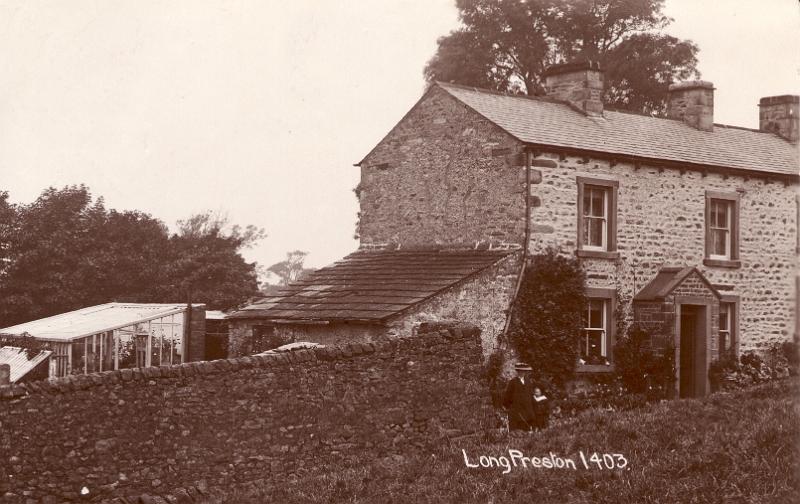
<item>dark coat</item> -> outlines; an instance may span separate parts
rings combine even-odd
[[[538,402],[533,399],[534,419],[534,429],[543,429],[548,427],[550,412],[550,399],[544,399]]]
[[[514,430],[532,430],[536,424],[536,413],[534,405],[533,395],[534,385],[529,379],[523,384],[519,377],[515,377],[508,383],[504,397],[503,404],[508,411],[509,429]]]

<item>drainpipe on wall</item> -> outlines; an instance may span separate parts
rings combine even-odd
[[[500,341],[500,348],[507,348],[507,333],[509,329],[513,307],[517,298],[528,261],[528,252],[530,237],[530,200],[531,178],[531,159],[533,154],[528,147],[525,147],[524,155],[525,159],[525,172],[526,176],[525,189],[525,227],[522,263],[515,286],[512,297],[509,303],[509,307]]]

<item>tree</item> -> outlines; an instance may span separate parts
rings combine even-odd
[[[548,66],[580,59],[598,60],[605,71],[606,94],[605,101],[612,107],[653,114],[664,114],[668,86],[675,81],[700,77],[696,68],[698,47],[691,41],[678,39],[661,32],[673,20],[662,13],[664,0],[456,0],[462,26],[439,39],[437,52],[425,67],[424,74],[427,81],[444,81],[528,95],[545,94],[543,73]]]
[[[251,246],[266,235],[262,229],[250,225],[243,229],[239,226],[230,224],[228,218],[211,212],[203,212],[178,222],[178,232],[170,237],[169,261],[165,271],[165,280],[159,297],[165,299],[188,301],[206,304],[208,309],[226,309],[237,306],[258,293],[258,286],[255,263],[247,263],[239,252]]]
[[[263,237],[263,231],[251,226],[244,228],[229,225],[226,219],[207,213],[197,215],[179,223],[179,231],[171,236],[162,222],[142,212],[107,210],[102,198],[93,199],[87,187],[82,185],[47,189],[31,204],[10,205],[7,193],[0,193],[0,327],[111,301],[134,302],[185,302],[191,293],[193,302],[203,302],[211,309],[228,308],[237,305],[256,293],[255,264],[246,263],[238,252]]]
[[[0,280],[0,324],[4,326],[118,298],[132,301],[146,298],[151,285],[158,280],[158,266],[167,242],[166,228],[158,221],[138,212],[106,212],[102,198],[93,201],[88,189],[83,185],[66,187],[60,190],[48,188],[31,205],[14,205],[13,222],[4,226],[2,234],[4,270]]]
[[[285,286],[298,280],[303,275],[311,270],[303,268],[303,263],[309,252],[296,250],[287,253],[287,259],[283,261],[274,264],[268,267],[267,271],[277,276],[279,285]]]
[[[585,287],[585,275],[577,259],[560,255],[557,249],[551,248],[542,253],[531,256],[512,309],[509,338],[520,359],[533,367],[538,380],[561,387],[572,377],[577,362],[580,336],[583,328],[582,317],[586,306]]]

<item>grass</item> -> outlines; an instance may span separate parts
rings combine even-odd
[[[274,502],[433,503],[451,502],[480,503],[717,503],[755,503],[794,502],[800,492],[800,423],[800,382],[796,379],[773,382],[743,391],[716,394],[701,400],[676,400],[623,412],[588,411],[540,432],[513,437],[489,433],[484,438],[445,442],[434,451],[371,460],[358,467],[315,468],[308,476],[271,488],[229,493],[231,502]],[[514,468],[506,475],[501,468],[466,468],[462,449],[474,463],[479,455],[508,456],[508,449],[516,449],[531,457],[552,453],[576,461],[577,469]],[[620,453],[629,461],[625,469],[585,469],[580,461],[580,449],[588,456],[592,453]]]

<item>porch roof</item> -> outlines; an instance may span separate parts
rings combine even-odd
[[[718,292],[699,270],[695,267],[670,266],[666,266],[661,268],[653,279],[635,295],[634,301],[651,301],[664,299],[668,295],[693,273],[696,273],[699,277],[716,296],[720,296]]]

